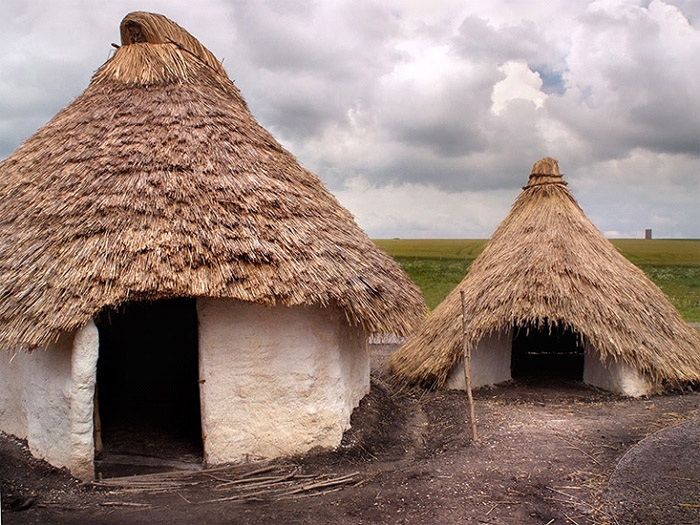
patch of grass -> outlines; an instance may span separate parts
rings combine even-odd
[[[637,266],[659,265],[670,266],[700,266],[700,239],[655,239],[651,240],[635,239],[612,239],[612,244],[629,260]]]
[[[412,280],[418,285],[424,296],[429,309],[433,310],[448,294],[452,289],[458,285],[465,276],[471,264],[474,259],[460,259],[454,258],[450,259],[403,257],[395,257],[395,259]]]
[[[382,250],[393,257],[431,259],[475,259],[481,252],[487,243],[488,239],[382,239],[374,241]]]
[[[640,265],[640,267],[653,282],[659,286],[686,322],[700,322],[700,266],[673,266],[651,265]]]
[[[700,322],[700,240],[674,240],[658,239],[652,240],[616,239],[611,241],[623,255],[643,270],[664,292],[687,322]],[[385,252],[394,257],[408,275],[421,289],[431,310],[435,308],[464,277],[474,259],[480,254],[487,242],[483,239],[386,239],[373,241]]]

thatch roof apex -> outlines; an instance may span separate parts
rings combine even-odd
[[[123,46],[97,71],[87,89],[0,164],[0,316],[0,348],[19,349],[40,347],[82,326],[101,309],[133,300],[153,300],[176,297],[218,297],[269,305],[311,305],[340,307],[350,322],[372,332],[409,333],[422,318],[426,307],[419,290],[393,260],[378,249],[315,175],[301,166],[252,116],[239,92],[216,59],[197,39],[163,15],[138,12],[126,16],[121,26]]]
[[[531,175],[560,175],[558,163],[556,159],[550,157],[546,157],[537,161],[533,166],[531,171]]]
[[[566,185],[560,172],[557,160],[550,157],[545,157],[536,162],[533,166],[529,177],[527,186],[524,188],[545,184],[561,184]]]
[[[139,11],[129,14],[123,19],[120,25],[121,42],[123,46],[144,43],[160,45],[169,44],[180,47],[198,58],[221,74],[226,75],[221,64],[212,53],[187,31],[174,22],[163,15]]]

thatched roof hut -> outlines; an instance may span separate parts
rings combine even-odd
[[[0,347],[11,352],[65,346],[73,357],[70,380],[75,381],[78,340],[92,360],[97,358],[93,319],[98,325],[101,362],[108,319],[100,322],[101,311],[116,314],[130,304],[188,298],[197,302],[193,341],[199,340],[201,384],[217,382],[207,375],[242,366],[237,352],[293,362],[310,343],[320,354],[310,360],[326,359],[326,354],[357,354],[353,365],[341,364],[338,371],[356,375],[340,423],[316,422],[333,428],[333,441],[349,423],[349,412],[369,386],[366,335],[379,332],[407,334],[421,321],[426,307],[420,292],[392,259],[378,249],[315,175],[301,166],[253,117],[234,83],[228,78],[220,62],[193,36],[163,15],[134,12],[121,21],[121,47],[94,75],[87,89],[0,164]],[[204,452],[211,461],[230,460],[232,455]],[[224,402],[203,391],[202,405]],[[207,366],[207,353],[215,346],[222,352]],[[204,420],[203,431],[211,445],[215,440]],[[238,321],[246,335],[228,333]],[[295,389],[278,386],[271,395],[291,391]],[[273,356],[261,353],[260,347],[277,349]],[[257,333],[245,332],[265,318]],[[221,386],[235,381],[230,377],[218,381]],[[255,449],[235,453],[268,454]],[[95,387],[88,374],[84,388]],[[171,359],[167,349],[160,362]],[[303,437],[322,445],[325,440]],[[259,377],[253,383],[263,391]],[[348,351],[349,340],[358,347]]]
[[[546,158],[535,163],[527,184],[481,254],[473,263],[466,277],[435,310],[416,333],[391,357],[390,365],[394,373],[405,382],[440,388],[448,385],[458,375],[463,354],[463,338],[461,292],[465,294],[467,340],[474,354],[473,373],[481,385],[509,379],[515,355],[515,339],[531,332],[558,337],[568,333],[574,351],[585,352],[584,381],[629,394],[646,393],[664,384],[700,380],[700,335],[683,320],[658,287],[649,280],[641,270],[626,260],[589,220],[569,192],[554,159]],[[637,389],[618,384],[631,381],[628,372],[636,375]],[[626,373],[610,372],[616,364],[626,369]],[[610,373],[620,377],[611,380]]]
[[[373,332],[408,333],[422,317],[424,307],[420,292],[395,263],[368,239],[351,216],[312,173],[302,167],[251,115],[241,95],[216,58],[187,32],[161,15],[134,12],[121,23],[122,45],[111,59],[98,70],[86,90],[0,164],[0,343],[7,349],[36,349],[79,327],[106,306],[117,306],[125,301],[186,296],[224,297],[262,304],[340,306],[350,322]]]

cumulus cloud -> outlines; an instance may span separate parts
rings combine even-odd
[[[246,98],[254,115],[307,167],[316,172],[372,236],[487,237],[504,217],[537,158],[547,155],[557,157],[575,196],[600,229],[616,236],[640,236],[645,228],[654,227],[656,237],[699,237],[700,109],[700,6],[691,0],[610,0],[529,2],[440,0],[428,3],[415,0],[292,2],[285,0],[205,0],[196,4],[175,0],[118,0],[92,8],[76,0],[4,0],[0,36],[0,156],[7,156],[17,145],[85,88],[93,71],[110,56],[110,42],[118,42],[118,23],[128,11],[139,9],[163,13],[188,29],[217,55]]]
[[[335,192],[341,203],[361,216],[364,227],[374,232],[378,238],[410,237],[435,238],[480,238],[484,229],[501,220],[508,213],[509,205],[504,204],[515,199],[518,191],[508,190],[500,190],[485,192],[462,191],[446,193],[432,186],[424,184],[411,184],[375,186],[361,176],[346,181],[344,188]]]
[[[687,19],[676,7],[654,0],[647,8],[628,2],[618,5],[602,2],[593,3],[581,19],[572,36],[572,47],[567,59],[566,92],[551,101],[552,116],[563,121],[590,146],[590,152],[598,159],[623,158],[639,146],[660,153],[668,152],[697,155],[700,149],[699,133],[700,96],[694,86],[700,85],[700,66],[695,64],[700,48],[700,28],[691,26]]]

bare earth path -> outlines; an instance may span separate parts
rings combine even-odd
[[[99,523],[188,524],[192,523],[291,524],[311,523],[368,524],[423,523],[514,524],[552,524],[700,523],[700,457],[696,451],[700,411],[700,394],[689,393],[634,400],[621,398],[573,383],[540,384],[514,384],[478,391],[475,397],[480,442],[471,443],[466,394],[459,392],[398,392],[389,383],[384,371],[385,358],[394,347],[373,346],[373,390],[353,416],[353,426],[339,449],[287,460],[199,472],[179,473],[109,481],[109,486],[80,485],[63,472],[29,458],[21,442],[0,436],[0,488],[2,495],[2,524]],[[682,494],[668,477],[641,476],[681,464],[674,474],[683,487]],[[638,449],[625,453],[649,436]],[[668,427],[668,433],[654,434]]]

